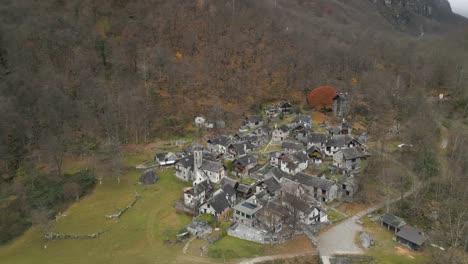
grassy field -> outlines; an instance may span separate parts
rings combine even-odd
[[[127,173],[121,180],[120,184],[110,177],[97,187],[94,192],[69,208],[64,214],[66,215],[51,224],[50,232],[85,234],[104,231],[100,238],[87,240],[66,240],[46,241],[43,237],[43,232],[35,228],[28,230],[25,234],[9,244],[0,247],[0,263],[13,263],[17,264],[26,263],[174,263],[182,248],[183,244],[164,245],[163,241],[165,237],[173,237],[178,230],[191,221],[188,216],[176,214],[171,205],[180,197],[180,190],[187,184],[177,181],[172,174],[172,170],[167,170],[163,172],[159,171],[160,179],[156,185],[148,186],[136,185],[139,173],[135,171]],[[118,220],[105,219],[104,215],[118,212],[122,208],[128,205],[134,198],[135,190],[142,196],[138,203]]]
[[[332,210],[328,210],[327,213],[329,222],[330,221],[334,221],[343,218],[341,217],[345,217],[343,215],[337,212]]]
[[[364,225],[364,230],[372,235],[375,241],[376,245],[367,250],[366,255],[374,257],[379,264],[415,264],[426,263],[430,258],[424,251],[420,252],[413,251],[408,249],[395,241],[392,240],[393,236],[393,233],[381,228],[379,223],[370,222],[368,217],[364,216],[361,220],[363,221]]]
[[[98,184],[93,192],[66,210],[60,218],[51,222],[49,232],[73,234],[89,234],[99,232],[104,232],[98,239],[48,241],[43,238],[44,232],[35,226],[20,237],[8,244],[0,246],[0,263],[28,264],[37,263],[58,264],[67,263],[98,263],[102,264],[111,263],[155,263],[159,264],[206,263],[219,263],[219,258],[211,258],[205,255],[201,256],[201,248],[208,248],[209,252],[225,252],[228,248],[230,253],[221,257],[226,257],[227,263],[234,263],[237,261],[229,258],[248,258],[265,254],[272,255],[295,251],[315,251],[306,238],[298,238],[281,245],[261,245],[229,237],[224,238],[213,245],[197,239],[191,242],[186,254],[182,253],[186,240],[182,243],[164,243],[167,238],[174,240],[176,232],[187,225],[191,221],[191,217],[175,213],[173,205],[181,196],[181,189],[189,184],[181,182],[174,177],[172,168],[157,172],[160,178],[156,185],[143,186],[136,183],[141,173],[132,169],[124,173],[118,184],[116,178],[105,174],[111,171],[108,164],[103,164],[96,170],[104,174],[102,185]],[[128,166],[133,166],[151,158],[151,154],[136,151],[125,155],[123,162]],[[141,196],[140,200],[118,220],[105,219],[105,215],[116,213],[133,201],[136,190]],[[79,170],[82,162],[68,163],[65,170]]]

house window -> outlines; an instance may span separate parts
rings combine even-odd
[[[344,190],[346,189],[346,185],[344,183],[342,186],[343,191]]]
[[[350,195],[350,191],[346,191],[346,195],[349,196]]]
[[[322,197],[322,202],[325,202],[326,200],[326,198],[324,197]]]

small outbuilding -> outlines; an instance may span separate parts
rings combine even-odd
[[[410,248],[410,249],[417,250],[422,246],[427,239],[427,238],[421,230],[415,227],[408,225],[407,225],[403,227],[402,226],[401,230],[396,233],[396,238],[398,242]]]
[[[407,225],[407,223],[401,218],[397,216],[390,214],[384,214],[382,217],[381,224],[382,226],[395,233],[399,232],[403,227]]]

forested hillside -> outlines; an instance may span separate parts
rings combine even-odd
[[[31,196],[25,191],[26,180],[44,174],[63,179],[62,162],[66,154],[89,156],[98,153],[111,153],[115,146],[128,143],[145,143],[155,138],[180,136],[190,131],[189,125],[197,113],[222,116],[231,127],[237,118],[258,110],[262,102],[284,98],[305,105],[307,93],[313,88],[322,85],[332,85],[353,95],[352,114],[365,116],[373,135],[383,140],[387,124],[377,120],[389,120],[401,123],[404,128],[402,137],[416,145],[418,156],[412,165],[420,170],[421,178],[446,175],[427,187],[431,196],[408,206],[413,209],[433,201],[443,214],[453,214],[453,221],[467,218],[460,212],[454,212],[468,200],[463,188],[467,173],[466,162],[466,121],[468,102],[468,32],[466,20],[453,14],[446,5],[438,6],[439,1],[424,1],[424,6],[388,6],[381,1],[234,0],[230,1],[198,0],[158,0],[138,1],[116,0],[97,1],[89,0],[4,0],[0,6],[0,102],[2,121],[0,126],[1,198]],[[465,228],[456,232],[440,227],[440,238],[449,233],[453,236],[444,245],[467,248],[467,242],[460,237],[467,232]],[[448,157],[438,155],[437,142],[442,124],[450,130]],[[450,94],[450,101],[435,108],[428,98],[441,93]],[[31,223],[31,210],[37,206],[28,204],[23,214],[27,223]],[[0,224],[7,227],[11,219],[1,218]],[[433,171],[433,161],[439,165]]]

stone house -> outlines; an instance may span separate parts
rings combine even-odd
[[[258,224],[257,213],[262,209],[261,205],[257,203],[257,202],[254,196],[250,198],[241,202],[233,207],[234,211],[233,212],[233,217],[238,224],[240,224],[244,225],[248,227],[254,227]]]
[[[319,177],[300,172],[295,175],[291,177],[286,178],[282,178],[282,183],[288,181],[294,185],[296,185],[298,194],[304,193],[316,199],[321,202],[330,202],[337,198],[338,198],[338,188],[335,182]]]
[[[286,141],[282,142],[282,149],[284,153],[290,154],[294,153],[298,151],[303,151],[305,150],[305,146],[301,143],[297,142]]]
[[[311,128],[309,125],[305,124],[296,124],[298,125],[294,125],[290,131],[295,139],[301,141],[306,141],[307,139],[307,138],[311,132]]]
[[[263,118],[260,116],[256,115],[252,115],[248,117],[247,117],[245,125],[251,129],[254,129],[263,126]]]
[[[268,137],[272,134],[272,130],[268,125],[264,125],[262,126],[257,128],[254,132],[256,135],[261,136]]]
[[[354,148],[362,145],[359,142],[351,136],[349,135],[336,135],[327,140],[325,144],[325,154],[328,156],[332,156],[341,149],[346,148]]]
[[[226,176],[225,169],[223,164],[219,162],[207,160],[203,160],[200,169],[208,178],[211,182],[215,183],[219,183],[222,178]]]
[[[174,165],[177,161],[177,157],[174,153],[170,152],[166,153],[159,153],[155,155],[155,160],[158,164],[160,166],[167,166]]]
[[[281,183],[274,177],[269,177],[256,183],[256,193],[260,193],[260,192],[264,191],[269,195],[274,197],[281,188]]]
[[[275,142],[282,142],[288,138],[289,136],[289,128],[285,125],[281,125],[279,128],[277,127],[273,130],[272,135],[272,141]]]
[[[349,102],[347,93],[338,93],[333,99],[333,113],[335,116],[339,116],[342,117],[347,115],[349,111]]]
[[[333,156],[333,165],[345,170],[345,172],[359,172],[361,167],[361,161],[367,159],[368,155],[368,154],[362,152],[355,148],[345,148],[338,150]]]
[[[309,148],[308,147],[307,154],[308,156],[310,161],[314,164],[322,164],[324,156],[321,150],[318,146],[317,146],[314,145]]]
[[[199,207],[199,214],[210,214],[218,218],[222,215],[226,213],[231,207],[231,205],[228,200],[227,196],[221,188],[214,193],[212,197],[208,199],[208,200]]]
[[[281,101],[278,105],[279,110],[280,108],[281,113],[286,114],[290,114],[292,109],[292,105],[289,102],[285,101]]]
[[[205,181],[198,184],[196,186],[184,188],[184,204],[186,207],[194,209],[198,211],[198,206],[204,203],[208,197],[210,197],[213,191],[213,189],[211,185],[208,181]]]
[[[308,167],[308,158],[307,154],[303,151],[299,151],[292,154],[284,154],[279,157],[279,168],[283,171],[290,174],[294,175],[304,170]]]
[[[254,150],[256,148],[255,147],[251,142],[247,141],[242,141],[244,142],[238,142],[229,144],[228,149],[228,153],[235,157],[241,156],[246,154]]]
[[[319,148],[323,151],[325,148],[325,147],[327,140],[327,135],[324,133],[314,132],[316,133],[310,133],[307,138],[307,148],[309,148],[313,146],[317,146]]]
[[[220,135],[222,136],[215,137],[207,140],[207,149],[212,152],[215,153],[226,153],[227,151],[227,149],[232,140],[228,137],[224,135]]]
[[[237,176],[249,175],[250,170],[254,168],[257,164],[257,160],[254,156],[250,154],[246,154],[246,155],[241,156],[234,160],[233,163],[233,170]]]

